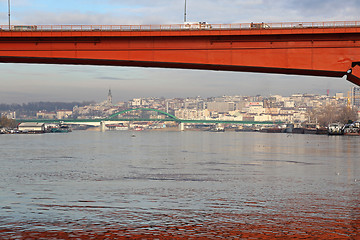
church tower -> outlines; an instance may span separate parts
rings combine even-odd
[[[110,105],[112,105],[112,96],[111,89],[109,89],[107,100],[107,104]]]

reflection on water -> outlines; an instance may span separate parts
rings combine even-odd
[[[139,132],[132,138],[130,132],[78,132],[67,134],[23,135],[4,135],[0,137],[0,165],[0,238],[59,238],[73,238],[77,237],[105,239],[114,237],[149,238],[208,238],[255,237],[259,238],[288,237],[350,238],[359,235],[360,217],[360,148],[360,137],[333,137],[313,135],[297,135],[229,132],[221,133],[199,132]]]

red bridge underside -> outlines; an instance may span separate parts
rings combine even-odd
[[[258,29],[236,30],[180,30],[164,31],[156,30],[150,31],[38,31],[0,31],[0,62],[9,63],[81,64],[93,65],[129,66],[215,70],[256,72],[338,77],[347,75],[347,79],[355,84],[360,85],[360,31],[360,27],[338,27],[336,28]]]

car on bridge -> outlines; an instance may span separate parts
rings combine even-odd
[[[209,24],[206,22],[185,22],[184,25],[185,29],[195,29],[193,30],[202,29],[210,29],[212,28],[211,24]]]
[[[35,25],[14,25],[16,26],[12,26],[11,29],[15,31],[35,31],[37,30],[37,26]]]
[[[250,25],[250,28],[253,29],[269,29],[270,27],[271,26],[263,22],[261,23],[253,23],[253,21]]]

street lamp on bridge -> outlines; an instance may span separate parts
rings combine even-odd
[[[11,29],[10,24],[11,26],[10,17],[10,0],[8,0],[8,15],[9,27],[9,31]]]
[[[184,24],[186,21],[186,11],[187,9],[186,4],[186,0],[185,0],[184,13]]]

